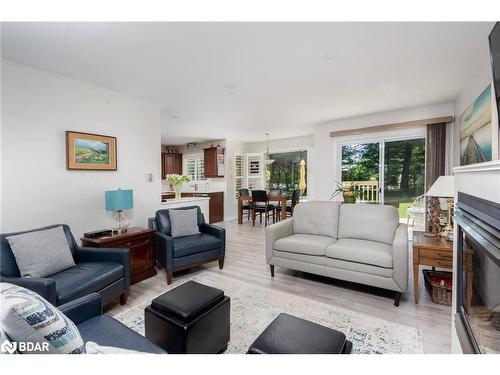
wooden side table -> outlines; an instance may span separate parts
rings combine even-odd
[[[132,227],[127,229],[127,233],[96,238],[81,238],[82,245],[87,247],[106,248],[128,248],[130,251],[131,265],[131,285],[156,275],[155,265],[154,244],[154,229],[136,227]]]
[[[453,270],[453,243],[437,237],[426,237],[423,232],[413,232],[413,265],[414,295],[416,305],[419,299],[419,273],[420,265],[430,266],[434,268],[437,267]],[[472,284],[473,280],[472,263],[473,250],[465,250],[464,268],[467,278],[467,309],[470,309],[472,297]]]

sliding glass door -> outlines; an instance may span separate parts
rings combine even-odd
[[[342,146],[342,170],[341,183],[344,188],[354,188],[358,193],[358,200],[367,203],[380,203],[380,195],[380,143],[346,144]]]
[[[365,203],[391,204],[399,209],[400,217],[406,217],[406,210],[410,206],[412,199],[424,193],[425,165],[425,138],[411,138],[413,139],[381,140],[376,142],[356,143],[343,144],[341,152],[341,182],[344,187],[354,186],[358,193],[358,201]]]

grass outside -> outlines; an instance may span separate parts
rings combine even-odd
[[[411,204],[411,202],[401,202],[399,206],[399,217],[402,218],[406,218],[407,216],[407,210]]]

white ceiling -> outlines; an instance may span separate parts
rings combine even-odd
[[[158,104],[162,107],[162,143],[177,144],[204,139],[235,138],[239,140],[263,141],[268,130],[272,139],[312,134],[315,124],[350,116],[454,100],[478,67],[477,55],[487,50],[487,37],[493,25],[489,23],[2,23],[1,37],[3,58],[79,79]]]

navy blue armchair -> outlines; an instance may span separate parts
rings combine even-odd
[[[119,296],[121,304],[125,304],[130,284],[130,255],[128,249],[112,249],[79,247],[67,225],[62,226],[76,266],[43,278],[22,278],[10,246],[6,238],[13,235],[53,228],[61,225],[54,225],[22,232],[0,234],[0,282],[7,282],[27,288],[39,294],[55,306],[61,305],[93,292],[98,292],[106,302]]]
[[[171,284],[174,272],[218,260],[220,269],[222,269],[224,264],[225,248],[225,229],[214,225],[207,224],[199,206],[189,206],[175,209],[197,209],[197,220],[200,233],[195,235],[175,238],[171,237],[171,227],[169,215],[169,209],[165,209],[157,211],[155,217],[149,219],[149,224],[150,228],[155,229],[155,253],[157,263],[166,269],[167,279],[167,284]]]
[[[165,354],[166,352],[156,345],[144,337],[124,325],[113,318],[102,314],[102,305],[100,293],[92,293],[71,302],[65,304],[58,307],[60,311],[76,324],[84,342],[92,341],[102,346],[107,346],[142,352],[158,354]]]

